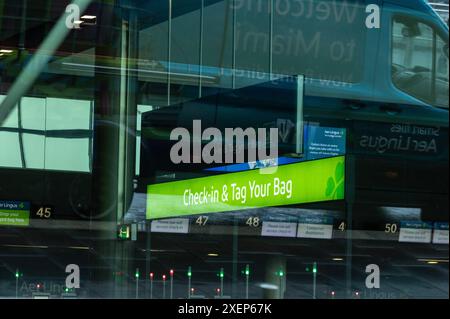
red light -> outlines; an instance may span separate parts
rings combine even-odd
[[[174,272],[174,270],[172,268],[170,271],[170,275],[173,276]]]
[[[150,272],[150,278],[153,279],[154,275],[153,271],[151,274]]]
[[[191,288],[191,292],[194,292],[194,288]]]
[[[220,292],[220,288],[217,288],[216,291],[218,294]]]
[[[334,297],[335,293],[333,290],[331,293]]]
[[[166,275],[163,275],[162,278],[164,280],[166,280]]]

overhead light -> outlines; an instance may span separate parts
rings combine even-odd
[[[268,283],[260,283],[256,285],[260,287],[260,288],[272,290],[278,290],[278,285],[276,285]]]
[[[8,54],[13,53],[13,50],[7,49],[0,49],[0,53]]]
[[[207,256],[212,257],[217,257],[220,255],[216,253],[208,253]]]
[[[49,246],[32,245],[28,245],[12,244],[5,244],[4,247],[21,248],[30,248],[47,249],[48,247]]]
[[[200,77],[204,83],[216,83],[216,78],[212,76],[185,73],[171,72],[172,80],[176,80],[181,82],[182,80],[189,81],[197,81]],[[88,72],[95,68],[101,70],[120,70],[120,67],[100,66],[88,64],[84,64],[67,62],[62,62],[61,64],[68,69],[80,71],[80,68],[89,69]],[[129,71],[138,72],[143,76],[153,77],[151,79],[163,78],[161,77],[167,78],[168,72],[166,71],[148,70],[136,68],[130,68]]]
[[[74,28],[77,29],[81,27],[82,26],[80,25],[84,23],[84,21],[76,20],[78,21],[74,21]]]
[[[343,261],[343,258],[337,257],[331,259],[334,261]]]
[[[83,15],[80,19],[84,22],[85,22],[86,25],[96,25],[96,16],[90,15]]]
[[[449,262],[448,259],[433,259],[423,258],[419,258],[418,261],[426,262],[426,263],[430,264],[447,263]]]

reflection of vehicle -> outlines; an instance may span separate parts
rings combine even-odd
[[[394,19],[393,28],[392,81],[397,88],[420,100],[430,104],[444,107],[448,107],[448,44],[433,28],[424,22],[416,20],[408,16],[399,16]],[[412,51],[418,52],[414,56],[407,52]]]
[[[445,53],[448,42],[448,27],[424,0],[380,0],[374,1],[354,0],[350,1],[313,1],[308,15],[301,10],[300,1],[287,1],[291,10],[287,12],[275,7],[272,28],[261,21],[268,21],[268,12],[264,6],[257,11],[251,3],[241,2],[236,8],[237,23],[235,43],[228,43],[229,31],[220,27],[209,30],[204,40],[212,43],[209,51],[204,52],[204,59],[208,61],[201,69],[203,87],[234,87],[238,88],[269,80],[270,75],[291,75],[304,74],[306,78],[305,88],[306,95],[376,101],[394,104],[433,105],[448,107],[448,57]],[[198,67],[187,57],[197,52],[196,43],[176,34],[172,35],[174,41],[170,71],[174,74],[170,83],[189,86],[196,85],[199,79]],[[380,29],[367,29],[365,22],[367,15],[365,10],[367,4],[378,4],[382,10]],[[227,10],[226,5],[220,2],[206,8],[206,15],[221,21]],[[197,12],[192,12],[173,18],[174,31],[187,24]],[[141,31],[142,38],[158,33],[164,26],[164,22]],[[227,54],[218,54],[230,45],[234,45],[236,64],[231,66]],[[314,10],[317,6],[329,9],[333,14],[323,15]],[[140,76],[147,81],[157,82],[162,80],[149,74]],[[170,67],[164,60],[158,65],[166,70]],[[144,58],[149,55],[143,50],[140,57]],[[176,76],[181,73],[191,75],[183,77]]]

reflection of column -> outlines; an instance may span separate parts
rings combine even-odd
[[[346,259],[345,257],[346,265],[346,284],[347,298],[352,298],[352,247],[353,243],[352,236],[352,222],[353,208],[355,201],[355,160],[353,155],[347,155],[346,158],[345,176],[346,186],[345,192],[346,196],[346,228],[345,226],[346,234]]]
[[[204,0],[201,0],[200,17],[200,29],[199,50],[199,86],[198,97],[201,98],[202,96],[202,85],[203,61],[203,43],[204,33],[203,35],[204,29]]]
[[[238,253],[239,245],[238,247],[239,237],[239,229],[238,218],[234,218],[233,230],[233,234],[232,261],[233,259],[232,268],[232,277],[231,296],[234,298],[238,298],[237,293],[239,292],[235,289],[237,289],[238,281]],[[221,287],[221,294],[223,294],[223,287]]]
[[[263,298],[268,299],[283,299],[286,289],[286,276],[287,278],[286,269],[286,257],[280,255],[280,256],[270,256],[266,262],[265,277],[265,283],[278,287],[278,289],[264,289]],[[282,276],[279,275],[281,271]]]
[[[167,103],[168,107],[171,103],[170,101],[171,95],[171,59],[172,39],[172,0],[169,0],[168,17],[168,37],[167,41],[168,41],[167,62]]]
[[[235,71],[236,73],[236,13],[236,0],[231,0],[232,2],[232,89],[236,89]]]
[[[129,75],[130,32],[128,22],[115,18],[114,7],[105,7],[102,14],[110,24],[100,29],[106,32],[99,32],[97,43],[102,43],[96,47],[95,76],[95,96],[94,151],[92,177],[92,220],[106,222],[103,230],[95,234],[101,241],[94,239],[94,244],[102,267],[100,272],[92,275],[94,281],[101,280],[105,287],[104,296],[121,298],[128,297],[128,290],[130,282],[134,284],[134,266],[130,262],[134,249],[134,242],[117,242],[116,225],[121,222],[126,211],[132,194],[132,186],[134,155],[134,137],[128,133],[135,127],[130,121],[131,115],[135,113],[135,102],[130,97],[128,92],[133,92]],[[121,65],[115,72],[103,73],[101,67],[106,63],[104,57],[121,57]],[[105,260],[109,262],[104,268]]]
[[[106,75],[98,67],[103,64],[99,57],[106,56],[119,56],[118,48],[120,41],[120,36],[111,30],[110,34],[100,33],[98,42],[109,44],[104,46],[100,45],[96,47],[95,92],[95,117],[94,128],[92,178],[92,220],[106,222],[107,228],[95,235],[96,236],[110,239],[104,240],[95,245],[100,257],[114,261],[116,245],[114,230],[117,219],[116,213],[117,209],[118,153],[118,127],[117,122],[120,102],[120,78],[117,71]],[[116,283],[123,282],[125,271],[117,264],[109,264],[107,269],[101,274],[94,274],[94,280],[100,280],[108,285],[113,284],[114,297],[121,297],[116,291]],[[105,12],[104,16],[113,15],[113,12]],[[104,30],[111,29],[106,25]]]
[[[273,29],[274,13],[274,9],[273,0],[269,0],[269,50],[269,80],[272,80],[273,68]]]

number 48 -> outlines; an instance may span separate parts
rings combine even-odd
[[[246,224],[250,226],[251,227],[259,227],[260,223],[260,221],[259,217],[249,217],[246,222]]]

